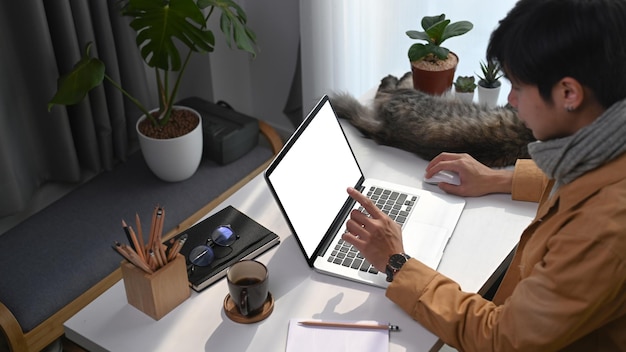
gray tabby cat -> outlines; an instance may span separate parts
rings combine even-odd
[[[480,105],[464,103],[453,98],[428,95],[412,88],[411,73],[407,72],[400,80],[394,76],[390,75],[382,79],[373,102],[373,107],[366,106],[350,95],[340,93],[332,95],[330,100],[339,118],[347,119],[367,137],[371,138],[378,143],[410,151],[427,160],[431,159],[443,151],[450,152],[467,153],[486,165],[494,167],[513,165],[518,158],[529,158],[527,144],[535,140],[530,130],[526,128],[518,118],[515,110],[509,107],[488,108]]]

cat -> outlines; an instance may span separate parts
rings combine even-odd
[[[365,136],[381,144],[407,150],[429,161],[442,152],[467,153],[483,164],[492,167],[501,167],[513,165],[518,158],[529,158],[527,145],[535,139],[530,131],[517,116],[516,110],[507,105],[493,108],[471,103],[466,103],[449,96],[435,96],[415,90],[412,86],[411,71],[399,79],[391,74],[382,79],[371,106],[364,105],[348,93],[333,93],[329,97],[338,117],[348,120]]]

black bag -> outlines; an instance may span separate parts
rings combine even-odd
[[[223,165],[230,163],[238,159],[254,148],[258,144],[259,132],[258,120],[243,114],[236,111],[227,103],[220,101],[213,103],[197,97],[192,97],[181,100],[176,104],[189,107],[196,110],[202,116],[203,140],[204,145],[203,154],[203,158],[207,158]]]

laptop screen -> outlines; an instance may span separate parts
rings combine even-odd
[[[286,144],[266,172],[266,177],[288,221],[308,259],[314,255],[315,251],[348,198],[346,191],[347,186],[355,186],[363,176],[327,96],[324,96]]]

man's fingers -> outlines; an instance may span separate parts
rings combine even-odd
[[[363,224],[367,221],[369,221],[368,219],[368,215],[364,214],[364,213],[357,209],[353,209],[350,214],[350,218],[359,223],[359,224]]]
[[[374,203],[368,198],[360,192],[352,187],[349,187],[347,190],[349,195],[359,203],[360,203],[367,212],[374,218],[379,218],[382,213],[380,209],[378,209]]]
[[[366,218],[367,219],[356,219],[353,217],[346,221],[346,230],[355,235],[361,235],[362,238],[362,236],[368,234],[366,233],[365,222],[370,221]],[[354,214],[357,215],[359,214]]]
[[[342,239],[353,245],[354,245],[358,248],[361,248],[361,244],[362,246],[364,242],[360,235],[356,235],[349,231],[347,231],[342,234]]]

